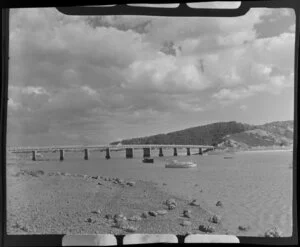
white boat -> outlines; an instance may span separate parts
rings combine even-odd
[[[172,160],[174,161],[171,161],[165,165],[165,168],[193,168],[197,167],[197,164],[192,162],[188,162],[184,161],[180,162],[176,160]]]

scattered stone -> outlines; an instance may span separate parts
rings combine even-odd
[[[190,205],[195,206],[200,206],[200,202],[197,200],[196,199],[192,200],[192,202],[190,204]]]
[[[126,221],[128,219],[121,213],[119,214],[115,214],[114,216],[114,220],[117,221],[122,220]]]
[[[133,216],[127,219],[130,221],[141,221],[142,219],[140,216],[136,215]]]
[[[221,222],[221,217],[217,215],[213,215],[209,220],[210,222],[215,223],[216,223],[216,224]]]
[[[191,210],[184,210],[183,212],[183,216],[189,218],[191,218],[191,212],[192,214]]]
[[[215,228],[212,226],[206,225],[202,225],[202,223],[199,227],[199,230],[206,233],[211,233],[215,231]]]
[[[280,237],[282,236],[282,232],[276,227],[273,227],[269,229],[265,232],[264,236],[267,237]]]
[[[223,205],[221,201],[218,201],[216,204],[216,206],[223,207]]]
[[[126,232],[136,232],[137,231],[137,227],[135,226],[127,226],[123,228]]]
[[[143,212],[141,215],[142,218],[147,218],[149,214],[147,213],[149,212]]]
[[[172,205],[172,204],[176,206],[177,206],[177,204],[175,200],[176,199],[169,199],[166,201],[166,205]]]
[[[85,220],[89,223],[92,223],[93,219],[92,221],[92,218],[87,218],[87,220]]]
[[[164,215],[168,213],[167,210],[158,210],[155,212],[159,215]]]
[[[158,213],[154,211],[150,211],[147,213],[151,216],[157,216]]]
[[[106,214],[105,217],[107,219],[113,219],[113,216],[110,214]]]
[[[182,222],[181,225],[184,226],[188,226],[192,225],[192,222],[190,221],[186,221],[186,220]]]
[[[250,228],[250,226],[246,225],[241,225],[237,228],[241,231],[248,231]]]
[[[136,182],[133,181],[129,181],[128,180],[127,185],[131,186],[135,186]]]
[[[168,209],[171,210],[175,209],[176,207],[176,205],[174,204],[170,204],[169,206],[168,204]]]
[[[100,209],[92,211],[92,213],[97,214],[101,214],[101,210]]]

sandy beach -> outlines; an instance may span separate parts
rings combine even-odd
[[[7,168],[7,234],[83,234],[100,233],[125,234],[129,232],[144,233],[170,233],[184,235],[190,233],[205,233],[204,228],[210,226],[212,233],[225,234],[230,233],[223,227],[222,222],[218,223],[211,222],[212,214],[200,205],[190,205],[190,201],[170,195],[151,182],[139,181],[127,181],[120,178],[104,177],[99,174],[92,176],[59,172],[46,172],[42,170],[32,169],[23,164],[8,163]],[[169,209],[165,202],[169,199],[174,199],[177,206],[173,209]],[[190,218],[183,215],[183,210],[190,210]],[[112,218],[117,214],[120,220]],[[198,226],[203,225],[201,232]]]

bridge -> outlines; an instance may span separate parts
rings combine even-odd
[[[64,152],[84,152],[84,159],[87,160],[89,159],[89,151],[93,150],[94,151],[106,152],[105,158],[110,160],[111,156],[110,151],[120,151],[125,150],[125,158],[133,158],[133,151],[137,149],[143,149],[143,157],[146,158],[151,157],[151,150],[159,149],[159,157],[163,157],[163,149],[173,149],[173,156],[177,156],[177,149],[186,149],[186,153],[188,156],[191,155],[191,149],[197,149],[199,156],[206,152],[213,150],[214,148],[213,146],[203,145],[171,145],[149,144],[142,144],[140,145],[103,145],[81,146],[58,146],[36,147],[11,147],[6,149],[12,153],[32,153],[32,160],[35,161],[38,153],[59,152],[59,158],[62,162],[64,159]]]

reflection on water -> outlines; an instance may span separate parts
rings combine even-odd
[[[158,157],[158,150],[152,150],[151,154],[154,158],[154,164],[142,163],[142,151],[134,150],[134,159],[125,159],[125,151],[111,152],[111,159],[105,160],[105,152],[90,152],[89,160],[83,160],[83,152],[73,153],[66,152],[64,162],[59,161],[59,153],[48,153],[37,159],[41,160],[34,163],[30,166],[42,168],[46,171],[60,171],[72,173],[82,173],[92,175],[97,174],[107,176],[155,181],[163,189],[175,194],[183,196],[188,199],[196,198],[201,201],[203,206],[222,216],[224,225],[234,234],[241,235],[257,235],[263,233],[268,227],[278,226],[286,237],[292,234],[292,169],[288,169],[292,161],[292,152],[242,152],[228,155],[214,155],[202,156],[196,155],[186,156],[186,152],[178,151],[178,157],[173,157],[173,150],[164,150],[164,157]],[[192,161],[198,164],[198,168],[186,169],[171,169],[165,168],[166,161],[171,159]],[[238,231],[238,225],[250,225],[250,230],[244,233]],[[214,204],[218,201],[222,201],[223,207],[218,207]],[[224,159],[225,156],[229,156],[233,158]]]

